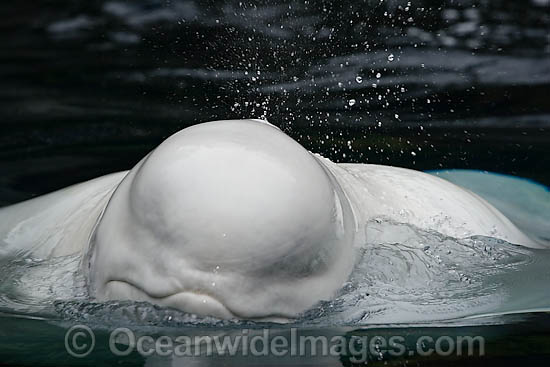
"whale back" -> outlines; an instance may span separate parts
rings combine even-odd
[[[78,184],[35,198],[6,207],[0,209],[0,257],[12,256],[18,254],[43,259],[86,252],[90,234],[109,198],[118,184],[127,172],[125,171],[111,174]]]

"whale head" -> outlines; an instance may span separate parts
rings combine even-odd
[[[185,129],[171,136],[135,166],[125,177],[113,194],[92,236],[88,264],[89,292],[99,300],[140,300],[175,308],[192,313],[217,317],[266,320],[285,320],[293,318],[319,301],[331,298],[347,279],[353,266],[353,217],[348,200],[333,176],[318,159],[276,127],[256,120],[228,120],[200,124]]]

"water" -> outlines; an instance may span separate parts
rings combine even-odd
[[[455,335],[484,336],[492,358],[500,358],[505,344],[500,338],[507,334],[527,333],[530,337],[525,346],[532,346],[532,335],[550,322],[544,313],[550,309],[547,287],[550,280],[550,251],[525,248],[488,237],[475,237],[459,240],[398,223],[374,219],[367,227],[369,242],[358,248],[356,265],[349,280],[333,300],[320,303],[287,325],[202,317],[144,303],[125,301],[97,303],[88,299],[84,280],[79,269],[79,255],[43,260],[20,256],[14,259],[3,259],[0,275],[0,316],[5,334],[0,336],[3,350],[0,354],[9,361],[32,364],[43,359],[28,355],[29,344],[37,354],[48,354],[48,364],[55,365],[68,358],[63,348],[64,333],[75,325],[88,325],[95,333],[98,346],[89,359],[71,361],[89,364],[129,361],[116,356],[108,349],[110,333],[120,326],[130,328],[136,336],[149,336],[238,335],[244,330],[251,335],[260,335],[264,327],[277,335],[288,336],[293,327],[305,335],[354,337],[358,335],[390,337],[404,335],[408,352],[415,350],[416,338],[427,335],[433,338]],[[194,356],[169,359],[145,358],[150,365],[185,364],[196,363],[200,365],[214,363],[216,356]],[[232,365],[265,363],[266,359],[238,355],[223,362]],[[308,355],[288,359],[274,358],[275,363],[298,364],[315,361]],[[339,364],[347,355],[343,354],[337,358],[324,356],[317,362],[329,365]],[[374,354],[374,360],[392,360],[391,356]],[[131,362],[141,361],[144,356],[133,352]],[[506,325],[521,325],[520,329],[507,329]],[[532,356],[538,356],[542,351],[536,351]]]
[[[349,1],[329,3],[279,2],[262,1],[255,5],[245,1],[99,1],[36,1],[31,5],[2,6],[2,31],[0,117],[5,130],[0,141],[1,170],[0,203],[7,204],[114,171],[125,170],[166,137],[185,126],[212,119],[266,117],[309,149],[336,161],[382,163],[422,169],[475,168],[530,177],[549,185],[548,167],[549,79],[548,15],[543,0],[515,2],[502,1],[420,1],[408,6],[406,1]]]
[[[298,327],[313,326],[334,327],[443,321],[494,314],[514,313],[550,309],[550,299],[546,291],[550,276],[550,253],[546,250],[529,249],[489,237],[476,237],[460,240],[420,230],[409,225],[379,220],[368,223],[368,243],[357,249],[356,265],[351,277],[334,300],[323,302],[292,322]],[[115,326],[117,322],[144,323],[167,326],[192,324],[223,325],[227,322],[208,317],[204,318],[173,310],[168,310],[143,304],[138,314],[133,303],[125,302],[93,303],[88,299],[85,281],[80,270],[80,256],[74,255],[43,260],[25,256],[2,259],[0,291],[0,310],[9,313],[36,315]]]
[[[111,172],[128,169],[170,134],[187,126],[212,119],[266,117],[307,148],[338,162],[381,163],[423,170],[454,168],[480,169],[526,177],[550,186],[550,104],[550,54],[548,2],[544,0],[514,2],[494,0],[352,1],[327,2],[273,1],[117,1],[109,0],[48,2],[44,0],[0,6],[0,65],[0,120],[4,129],[0,139],[0,205],[10,204]],[[469,329],[494,341],[490,362],[540,362],[550,348],[544,336],[549,324],[547,291],[549,255],[541,250],[526,249],[489,238],[453,239],[383,220],[369,224],[371,242],[360,249],[354,275],[336,298],[309,311],[291,325],[322,330],[399,330],[410,335],[425,332],[435,336]],[[121,325],[165,334],[181,330],[232,330],[265,325],[205,319],[144,304],[117,302],[99,305],[88,301],[76,258],[34,259],[22,255],[0,260],[0,358],[10,364],[143,363],[142,357],[120,361],[101,348],[87,360],[68,359],[62,343],[65,331],[75,323],[89,323],[98,334]],[[529,233],[548,237],[547,201],[521,208],[511,199],[501,208]],[[350,364],[344,358],[323,364]],[[504,353],[513,340],[518,348]],[[234,364],[246,364],[249,359],[238,359]]]

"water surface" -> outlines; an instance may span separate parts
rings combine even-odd
[[[0,5],[0,119],[3,131],[0,140],[0,205],[7,205],[108,173],[128,169],[170,134],[192,124],[215,119],[265,117],[306,147],[337,162],[381,163],[423,170],[465,168],[512,174],[550,185],[550,54],[548,1],[463,0],[381,1],[225,1],[144,0],[38,1]],[[409,334],[425,332],[435,335],[466,330],[493,338],[493,362],[539,363],[547,352],[548,302],[549,255],[542,250],[527,249],[490,238],[453,239],[397,223],[374,221],[369,227],[371,242],[358,250],[358,261],[352,277],[336,298],[311,309],[293,324],[303,329],[359,328],[365,330],[400,330]],[[115,302],[100,304],[89,301],[76,257],[43,260],[22,255],[2,258],[0,269],[0,355],[5,363],[57,365],[71,363],[121,363],[103,348],[86,360],[68,359],[62,344],[64,331],[77,322],[89,324],[98,332],[122,325],[164,333],[176,330],[213,330],[261,328],[259,324],[224,322],[142,304]],[[509,199],[501,208],[529,233],[548,236],[547,201],[527,206]],[[323,364],[350,364],[344,358]],[[136,356],[125,363],[145,363]],[[485,194],[499,193],[485,186]],[[239,359],[235,364],[258,363]]]

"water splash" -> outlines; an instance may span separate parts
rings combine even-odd
[[[64,299],[87,300],[87,292],[84,277],[80,271],[80,255],[75,255],[56,257],[47,260],[30,257],[25,255],[0,259],[0,311],[11,313],[19,313],[32,315],[39,314],[54,315],[52,306],[55,300]]]
[[[358,260],[350,281],[346,284],[337,298],[310,311],[307,316],[308,323],[357,325],[430,322],[463,318],[485,315],[546,309],[550,308],[550,299],[545,292],[550,273],[547,269],[550,259],[550,254],[544,250],[535,250],[511,244],[494,238],[478,236],[460,240],[437,233],[424,231],[409,225],[383,220],[371,221],[367,227],[368,243],[358,250]]]
[[[356,265],[349,280],[333,300],[322,302],[292,322],[297,326],[329,326],[418,323],[463,319],[485,315],[503,314],[550,309],[550,300],[546,291],[550,276],[550,254],[545,250],[536,250],[510,244],[494,238],[477,236],[459,240],[434,232],[424,231],[412,226],[380,218],[367,223],[368,242],[356,249],[357,255]],[[75,255],[44,260],[23,257],[2,260],[0,283],[0,311],[22,315],[41,315],[53,320],[89,322],[103,327],[122,324],[131,325],[180,326],[251,327],[264,325],[250,321],[224,320],[198,316],[141,302],[119,301],[100,303],[88,299],[84,280],[79,270],[79,257]]]

